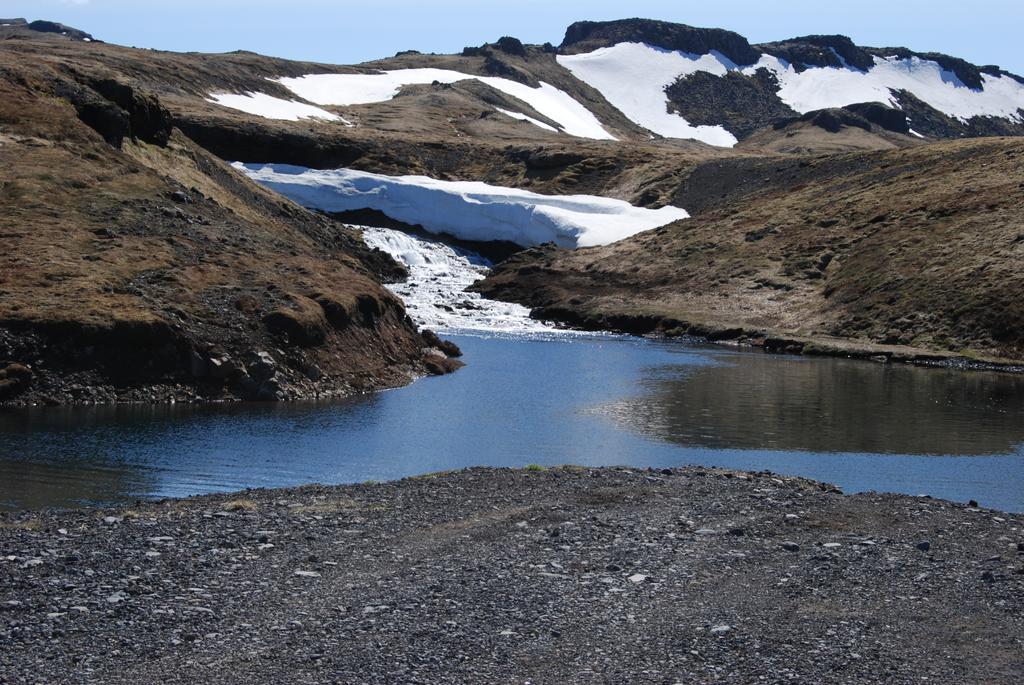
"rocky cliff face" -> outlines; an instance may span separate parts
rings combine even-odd
[[[583,21],[572,24],[567,30],[561,46],[561,52],[568,54],[586,52],[624,42],[634,42],[645,43],[667,49],[702,55],[716,50],[740,66],[757,63],[761,53],[742,36],[729,30],[697,28],[681,24],[645,19],[627,19],[608,22]]]

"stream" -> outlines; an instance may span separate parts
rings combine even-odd
[[[15,509],[122,503],[140,499],[318,482],[328,484],[390,479],[469,466],[625,465],[658,468],[695,464],[801,475],[834,483],[848,492],[876,490],[968,501],[1013,512],[1024,512],[1024,378],[1005,374],[918,368],[839,359],[771,355],[725,347],[556,330],[529,318],[526,308],[487,300],[462,290],[487,272],[486,260],[447,245],[386,229],[365,229],[366,242],[389,252],[410,266],[410,281],[391,287],[403,297],[413,318],[462,346],[467,367],[449,376],[423,379],[397,390],[322,403],[80,407],[11,409],[0,412],[0,508]]]

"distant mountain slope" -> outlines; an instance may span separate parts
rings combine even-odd
[[[916,134],[940,138],[982,135],[1024,135],[1024,80],[995,66],[976,66],[958,58],[936,53],[918,53],[902,48],[861,48],[844,36],[809,36],[756,46],[734,33],[638,19],[604,23],[582,22],[569,27],[557,61],[599,92],[637,124],[662,136],[694,138],[716,145],[730,145],[779,120],[815,111],[864,103],[880,103],[903,112],[910,129]]]
[[[843,138],[842,147],[912,146],[916,140],[1024,134],[1024,80],[995,66],[980,66],[944,54],[914,52],[905,48],[864,48],[844,36],[813,35],[756,45],[734,32],[642,19],[609,22],[579,22],[568,27],[561,47],[525,45],[511,36],[449,56],[410,51],[360,65],[342,66],[276,60],[245,52],[228,55],[176,55],[151,51],[147,58],[163,70],[143,70],[134,76],[165,95],[170,108],[194,114],[232,111],[267,120],[392,133],[496,140],[550,142],[575,138],[636,141],[664,139],[684,147],[693,141],[728,148],[752,138],[776,152],[788,147],[765,141],[765,132],[782,129],[800,120]],[[7,20],[0,26],[0,40],[25,42],[43,32],[75,42],[92,41],[88,34],[56,23]],[[842,114],[837,127],[811,113],[859,106],[856,121]],[[109,67],[118,48],[86,54]],[[791,149],[804,152],[807,140]],[[873,107],[875,116],[865,116],[865,107]]]

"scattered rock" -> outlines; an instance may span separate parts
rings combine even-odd
[[[788,682],[918,682],[922,672],[936,685],[984,682],[1017,685],[1013,669],[991,669],[1021,637],[1020,516],[979,514],[952,503],[928,500],[927,526],[942,530],[942,564],[925,560],[916,548],[923,523],[920,499],[869,493],[845,497],[804,479],[681,468],[668,477],[660,469],[549,469],[545,470],[479,469],[379,484],[252,491],[132,505],[131,526],[123,511],[0,512],[0,680],[31,682],[95,681],[198,682],[229,679],[262,683],[270,657],[275,678],[282,682],[522,682],[521,665],[543,648],[586,657],[540,661],[530,676],[535,682],[577,682],[582,668],[600,668],[616,682],[705,682],[710,680],[754,682],[768,670]],[[791,508],[812,525],[786,525],[786,545],[807,555],[793,555],[761,531],[780,525]],[[970,640],[951,639],[949,616],[972,616]],[[720,534],[698,538],[686,533],[694,521]],[[808,617],[821,606],[842,622]],[[825,553],[823,544],[842,544],[849,554]],[[934,669],[936,652],[943,654],[942,669]],[[102,524],[102,513],[124,523]]]

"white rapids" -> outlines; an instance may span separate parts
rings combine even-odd
[[[407,311],[418,326],[441,332],[476,332],[533,334],[550,333],[555,330],[551,325],[529,318],[529,309],[520,305],[492,300],[464,290],[471,284],[485,277],[491,266],[490,262],[477,254],[457,248],[431,238],[415,236],[393,229],[370,227],[361,227],[364,241],[371,247],[384,251],[408,268],[409,276],[406,282],[386,286],[404,300]]]

